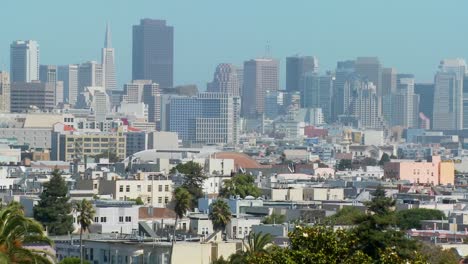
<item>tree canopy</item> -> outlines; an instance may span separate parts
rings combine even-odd
[[[71,214],[72,210],[72,206],[69,202],[68,192],[68,188],[58,169],[55,169],[52,174],[51,180],[43,185],[44,190],[40,195],[40,201],[34,208],[34,218],[46,226],[49,233],[53,235],[65,235],[74,230],[73,225],[73,218]]]
[[[286,220],[286,216],[282,214],[271,213],[273,214],[270,215],[265,217],[262,222],[265,224],[281,224],[285,222]]]
[[[177,172],[182,173],[184,178],[182,186],[191,194],[192,200],[191,206],[192,208],[196,206],[198,202],[198,199],[203,197],[203,182],[207,177],[204,172],[203,167],[197,163],[193,161],[188,162],[179,164],[173,168],[169,171],[173,174]]]
[[[224,182],[223,186],[220,191],[220,195],[223,197],[228,198],[231,196],[235,196],[239,195],[241,198],[245,198],[247,196],[259,197],[261,194],[260,190],[255,184],[255,180],[252,176],[244,174],[237,174],[230,179],[225,181]]]
[[[211,220],[213,224],[214,229],[217,230],[224,230],[226,226],[230,221],[232,216],[231,211],[228,204],[223,200],[221,199],[217,199],[217,200],[213,202],[210,206],[210,210],[209,217]]]
[[[381,158],[378,164],[378,165],[383,166],[385,163],[390,161],[390,156],[386,153],[384,153]]]
[[[396,219],[398,227],[404,230],[413,229],[411,228],[421,229],[421,220],[439,220],[446,219],[445,215],[442,211],[435,209],[417,208],[412,209],[404,210],[396,212]]]
[[[334,225],[354,225],[358,219],[364,215],[365,215],[365,212],[353,206],[346,206],[341,209],[335,214],[326,218],[325,221],[327,224]]]

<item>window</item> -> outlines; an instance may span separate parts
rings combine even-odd
[[[140,192],[141,192],[141,185],[137,185],[137,191]]]
[[[165,201],[166,205],[169,201],[169,197],[165,197],[164,203]]]
[[[151,203],[151,197],[148,197],[147,200],[148,203]]]
[[[125,218],[125,222],[131,222],[131,216],[126,216]]]
[[[158,187],[158,191],[161,192],[162,192],[162,185],[159,185]]]
[[[98,185],[96,183],[92,186],[95,186],[92,188],[97,189],[98,187]]]
[[[165,185],[165,191],[168,192],[169,190],[169,185]]]
[[[151,187],[153,186],[149,185],[147,187],[147,191],[150,192],[152,191],[152,188]]]
[[[102,217],[101,216],[100,221],[105,223],[107,221],[106,217]]]
[[[239,235],[243,234],[242,233],[242,227],[239,227]]]
[[[162,203],[162,197],[158,197],[158,203]]]
[[[126,192],[130,192],[130,185],[127,185],[126,188]]]
[[[119,221],[121,224],[124,220],[124,217],[123,216],[119,216]]]
[[[119,192],[123,192],[123,185],[120,185],[119,188]]]

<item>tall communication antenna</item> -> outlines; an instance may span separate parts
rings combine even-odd
[[[271,50],[270,41],[267,41],[265,47],[265,51],[264,58],[270,58],[271,56]]]

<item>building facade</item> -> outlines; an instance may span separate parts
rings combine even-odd
[[[11,91],[9,73],[4,71],[0,71],[0,112],[7,113],[11,112],[10,111],[10,101]]]
[[[164,20],[142,19],[139,25],[133,25],[133,32],[132,66],[132,80],[150,80],[155,83],[159,84],[161,88],[173,88],[173,71],[174,49],[174,30],[172,26],[168,26]]]
[[[301,81],[304,74],[309,73],[318,73],[318,59],[313,56],[295,56],[291,57],[286,57],[286,91],[300,91]]]
[[[116,78],[115,59],[115,51],[111,44],[111,37],[109,25],[106,25],[106,32],[104,46],[102,50],[102,60],[101,60],[103,75],[103,85],[106,91],[111,91],[117,88]]]
[[[238,69],[237,67],[231,64],[226,63],[222,63],[217,66],[214,74],[213,81],[207,85],[207,92],[211,92],[228,93],[234,96],[240,96],[241,87],[242,83],[239,82]]]
[[[75,105],[78,95],[78,65],[71,64],[69,65],[64,65],[58,66],[58,70],[57,77],[58,81],[63,81],[63,101],[71,105]]]
[[[11,82],[30,82],[35,80],[39,80],[39,46],[37,42],[33,40],[19,40],[13,42],[10,46],[10,60]]]
[[[48,111],[54,109],[55,105],[55,88],[53,84],[49,83],[42,83],[38,81],[37,81],[27,83],[25,82],[16,82],[11,85],[11,102],[10,106],[11,112],[24,112],[32,107],[36,107],[41,110]]]

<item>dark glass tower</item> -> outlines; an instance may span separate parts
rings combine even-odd
[[[159,84],[161,88],[173,88],[173,59],[174,55],[173,48],[173,26],[167,26],[165,20],[141,19],[140,25],[133,25],[133,42],[132,65],[132,76],[133,80],[150,80]]]

